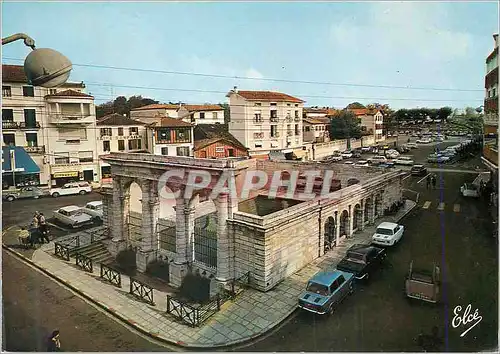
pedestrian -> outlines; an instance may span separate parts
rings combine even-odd
[[[54,330],[56,331],[53,331],[51,336],[49,337],[47,345],[47,352],[52,352],[61,351],[60,336],[60,331],[58,330]]]
[[[432,183],[433,189],[437,189],[436,188],[437,179],[435,175],[433,175],[432,178]]]
[[[32,245],[31,237],[30,232],[23,227],[22,226],[20,232],[19,230],[18,238],[20,245],[22,245],[25,247],[27,247],[28,243]]]
[[[40,213],[39,216],[39,230],[42,238],[42,242],[43,242],[47,241],[47,243],[50,243],[50,241],[48,237],[48,226],[45,217],[43,213]]]
[[[426,181],[427,183],[426,182],[427,189],[429,189],[431,185],[431,178],[430,173],[429,175],[427,175]]]
[[[32,228],[38,228],[39,224],[39,217],[40,213],[37,211],[36,211],[33,217],[32,222],[31,224]]]

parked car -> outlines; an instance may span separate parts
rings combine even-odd
[[[413,166],[410,171],[411,175],[419,176],[423,176],[427,175],[428,172],[424,165],[418,164],[417,165],[413,165]]]
[[[400,153],[397,151],[393,149],[391,149],[386,151],[385,156],[390,159],[395,159],[399,157]]]
[[[339,154],[332,154],[334,155],[327,156],[327,157],[323,159],[323,161],[328,162],[338,161],[342,161],[342,156]]]
[[[353,156],[353,155],[352,151],[348,150],[345,151],[341,153],[342,158],[352,158]]]
[[[408,143],[405,145],[411,149],[419,148],[417,147],[419,146],[415,143],[412,142]]]
[[[19,189],[15,188],[9,189],[5,191],[2,192],[2,199],[11,202],[17,199],[21,199],[32,198],[37,199],[42,196],[44,195],[44,193],[41,189],[37,187],[33,187],[29,186],[30,187],[24,187]]]
[[[361,149],[362,154],[363,153],[367,153],[371,151],[371,147],[367,146],[363,147]]]
[[[366,160],[358,160],[355,165],[358,166],[364,167],[369,166],[368,161]]]
[[[375,232],[372,237],[372,243],[387,246],[387,245],[391,246],[395,244],[400,241],[403,235],[404,231],[404,226],[389,222],[383,222],[379,224]]]
[[[480,192],[478,187],[476,185],[468,183],[466,183],[460,187],[460,193],[465,197],[470,197],[477,198],[480,196]]]
[[[416,142],[416,143],[421,144],[427,144],[432,142],[432,139],[428,138],[421,138],[422,139],[418,139]]]
[[[51,196],[56,198],[60,196],[69,195],[75,195],[77,194],[84,195],[92,192],[92,186],[87,182],[73,182],[71,183],[65,183],[62,187],[58,188],[54,188],[50,189],[49,193]]]
[[[352,153],[352,157],[355,158],[360,158],[361,156],[361,152],[356,150],[357,151],[353,151]]]
[[[434,264],[432,270],[421,268],[415,268],[412,260],[410,264],[409,272],[405,282],[405,292],[407,297],[434,303],[439,302],[440,290],[440,268]]]
[[[95,201],[87,203],[83,209],[84,212],[92,217],[94,221],[101,221],[103,218],[103,205],[102,201]]]
[[[367,244],[355,244],[348,249],[345,257],[337,264],[337,269],[346,272],[354,274],[355,278],[359,280],[368,278],[370,274],[378,268],[386,257],[386,252],[384,248],[382,248]]]
[[[53,215],[54,219],[63,224],[69,226],[73,228],[77,228],[85,225],[92,222],[92,217],[89,215],[83,212],[82,208],[72,205],[70,206],[66,206],[54,211]]]
[[[435,154],[430,154],[427,159],[428,162],[431,163],[445,163],[449,161],[450,159],[449,157],[441,154],[437,154],[433,153]]]
[[[348,165],[352,165],[355,163],[352,161],[345,161],[344,164]]]
[[[335,270],[330,272],[326,271],[317,273],[309,280],[305,291],[299,296],[298,306],[307,311],[322,315],[325,314],[331,314],[339,303],[348,295],[354,293],[354,274],[345,272],[339,270]]]
[[[396,164],[405,165],[413,165],[414,163],[414,161],[409,157],[401,156],[394,160],[395,165]]]
[[[372,156],[374,157],[368,158],[368,163],[371,164],[376,164],[385,163],[387,162],[387,158],[384,156]]]

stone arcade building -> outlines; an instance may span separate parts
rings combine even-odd
[[[213,160],[184,157],[157,156],[146,154],[113,153],[103,158],[112,167],[113,187],[103,188],[104,221],[113,236],[108,249],[114,255],[129,247],[136,248],[137,271],[144,272],[148,264],[161,257],[169,261],[169,281],[174,286],[180,286],[183,278],[189,271],[199,271],[212,276],[220,284],[249,272],[251,281],[251,286],[262,291],[270,290],[281,281],[325,253],[325,243],[339,244],[343,237],[356,237],[355,232],[374,222],[394,202],[402,198],[401,180],[405,173],[398,171],[388,172],[375,168],[359,168],[343,165],[336,165],[258,160]],[[273,199],[268,197],[269,183],[240,200],[229,194],[219,193],[212,202],[209,199],[214,183],[201,190],[196,190],[188,201],[181,192],[175,199],[175,220],[171,222],[171,247],[163,247],[160,241],[160,230],[165,221],[158,218],[160,209],[164,201],[158,187],[165,183],[171,192],[183,191],[190,186],[186,179],[172,178],[165,182],[160,178],[166,171],[209,171],[214,182],[223,176],[231,176],[228,187],[237,189],[238,196],[245,179],[246,171],[264,171],[271,178],[275,171],[285,174],[295,171],[319,171],[323,177],[328,178],[330,173],[345,186],[337,191],[308,200],[301,199],[297,196],[288,199],[282,194]],[[137,242],[130,238],[130,185],[135,182],[142,188],[142,213],[140,217],[140,238]],[[195,212],[197,208],[200,215],[214,221],[215,226],[196,227]],[[360,182],[349,187],[347,181],[354,177]],[[207,247],[212,249],[212,256],[201,251]],[[215,212],[211,212],[206,203],[215,204]],[[211,229],[212,234],[202,233],[205,229]]]

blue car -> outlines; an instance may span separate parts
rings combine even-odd
[[[299,298],[299,307],[307,311],[322,315],[333,312],[336,305],[337,305],[348,295],[353,293],[354,289],[354,275],[350,273],[337,270],[329,272],[319,272],[310,279],[307,285],[306,290]]]

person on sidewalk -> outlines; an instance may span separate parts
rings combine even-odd
[[[42,243],[43,242],[47,241],[47,243],[50,243],[50,241],[48,237],[48,226],[46,222],[46,220],[43,214],[44,213],[40,213],[39,220],[39,230],[41,234],[42,239]]]
[[[429,174],[426,179],[426,185],[427,189],[429,189],[431,185],[431,177]]]
[[[60,338],[60,331],[58,330],[54,330],[56,331],[53,331],[51,336],[49,337],[47,345],[47,352],[52,352],[61,351],[61,346],[59,336]]]
[[[36,211],[33,217],[32,222],[31,224],[32,228],[38,228],[39,224],[39,217],[40,213],[37,211]]]
[[[436,188],[437,179],[435,175],[433,175],[432,178],[432,185],[433,189],[437,189]]]
[[[29,244],[32,246],[33,246],[33,241],[32,241],[30,232],[25,228],[21,226],[21,230],[19,232],[18,236],[19,244],[25,247]]]

